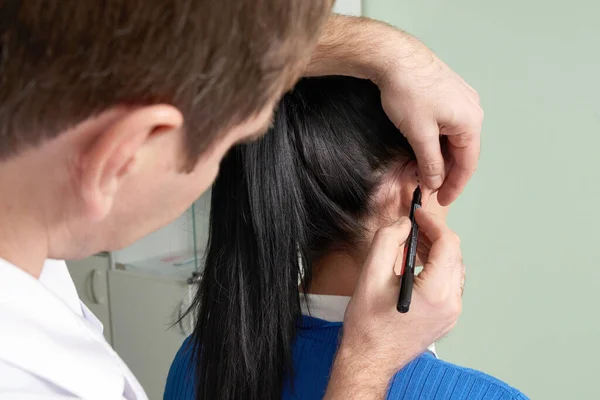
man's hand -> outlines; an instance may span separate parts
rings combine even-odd
[[[438,200],[441,205],[448,205],[457,198],[476,169],[480,148],[480,135],[483,117],[477,92],[420,42],[412,40],[405,46],[413,46],[412,56],[407,58],[392,59],[377,83],[380,88],[383,107],[389,117],[409,141],[417,157],[421,177],[430,189],[439,189]],[[440,136],[447,136],[448,143],[446,160],[442,155],[440,147]],[[448,176],[445,174],[447,167],[446,163],[450,163]]]
[[[396,308],[401,280],[393,273],[397,256],[402,255],[403,245],[410,231],[410,221],[405,218],[388,227],[379,230],[375,236],[356,289],[345,315],[342,341],[336,357],[326,399],[384,399],[388,384],[394,373],[424,351],[431,344],[445,335],[454,327],[461,312],[464,272],[459,238],[446,225],[424,210],[419,208],[415,216],[420,229],[419,256],[424,262],[424,270],[415,278],[410,311],[405,314],[399,313]]]
[[[480,136],[483,114],[476,91],[438,58],[421,42],[407,34],[386,24],[368,19],[333,15],[325,28],[308,68],[307,75],[346,75],[373,80],[381,89],[383,106],[389,117],[406,137],[416,153],[422,179],[431,190],[439,189],[438,200],[442,205],[448,205],[457,198],[476,169],[480,148]],[[440,135],[448,137],[448,154],[445,160],[440,149]]]

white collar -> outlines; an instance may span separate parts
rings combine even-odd
[[[41,283],[57,297],[67,304],[77,315],[83,316],[81,304],[76,288],[64,261],[60,260],[51,260],[49,259],[45,262],[38,281]]]
[[[301,305],[302,315],[309,316],[331,322],[343,322],[345,311],[351,298],[352,297],[347,296],[327,295],[307,294],[305,299],[305,295],[301,295]]]
[[[93,327],[93,322],[84,319],[82,308],[75,305],[68,283],[73,284],[67,272],[68,282],[61,282],[59,276],[65,277],[66,265],[62,262],[49,262],[50,268],[55,270],[45,275],[45,281],[41,282],[19,268],[5,261],[0,258],[0,353],[0,361],[18,368],[55,385],[79,398],[92,399],[122,399],[126,386],[124,371],[126,367],[106,342],[101,333]],[[142,390],[139,399],[146,398]],[[66,292],[62,292],[60,288],[67,288]]]
[[[347,296],[325,295],[307,294],[306,297],[301,294],[301,305],[302,315],[309,316],[331,322],[343,322],[345,312],[351,298],[352,297]],[[434,343],[430,345],[428,349],[432,352],[435,357],[438,358]]]

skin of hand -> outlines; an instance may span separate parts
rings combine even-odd
[[[480,137],[483,119],[483,114],[478,93],[421,42],[408,34],[386,24],[366,18],[334,15],[330,17],[313,54],[305,75],[309,76],[332,75],[346,75],[373,80],[381,90],[382,104],[388,116],[406,137],[416,153],[421,177],[426,185],[433,190],[439,190],[438,198],[441,205],[448,205],[457,198],[476,169],[480,150]],[[440,145],[440,137],[447,137],[447,153],[443,156]]]
[[[388,116],[406,137],[416,153],[420,178],[429,189],[436,190],[440,205],[448,205],[457,198],[476,169],[480,148],[480,136],[483,114],[476,91],[417,39],[387,24],[365,18],[332,15],[323,31],[306,71],[305,76],[345,75],[372,80],[380,87],[383,106]],[[464,275],[459,239],[445,224],[423,210],[415,214],[421,230],[419,256],[424,262],[424,270],[415,278],[411,309],[406,315],[396,311],[400,280],[393,271],[396,258],[402,254],[404,242],[410,232],[410,221],[404,219],[379,230],[374,239],[355,292],[346,312],[343,336],[334,364],[325,399],[380,399],[385,397],[387,386],[393,374],[454,327],[461,312]],[[447,137],[446,151],[442,154],[441,137]]]
[[[396,372],[424,351],[432,343],[444,336],[455,326],[462,309],[462,288],[464,284],[464,270],[459,238],[443,222],[427,211],[420,209],[414,214],[420,229],[419,256],[424,262],[424,269],[415,278],[410,312],[402,314],[396,310],[401,279],[394,273],[394,263],[403,253],[404,243],[410,231],[410,220],[403,218],[391,225],[380,229],[374,237],[369,255],[363,267],[357,288],[345,314],[342,340],[334,364],[326,399],[377,399],[384,398],[389,381]]]

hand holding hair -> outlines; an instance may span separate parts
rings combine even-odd
[[[383,107],[388,117],[406,137],[416,154],[420,171],[425,185],[432,190],[439,189],[438,200],[442,206],[449,205],[459,196],[477,167],[480,148],[480,136],[483,118],[483,113],[477,92],[421,42],[407,33],[382,22],[369,19],[337,15],[332,15],[320,38],[306,74],[310,76],[325,75],[347,75],[371,80],[379,86]],[[448,157],[444,158],[440,145],[440,136],[448,137]]]

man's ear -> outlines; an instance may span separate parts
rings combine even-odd
[[[112,121],[100,132],[92,143],[82,154],[80,166],[80,190],[88,217],[94,220],[101,220],[107,215],[112,207],[114,198],[125,178],[135,170],[137,162],[148,143],[150,139],[159,134],[175,134],[180,132],[183,125],[183,117],[178,109],[170,105],[159,104],[141,107],[125,111]]]

